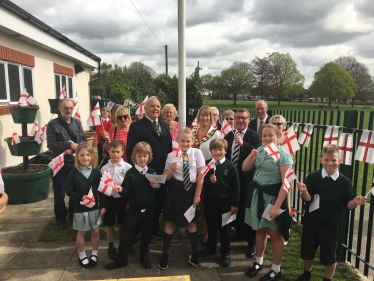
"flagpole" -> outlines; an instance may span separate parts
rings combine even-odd
[[[371,188],[369,191],[365,196],[366,198],[371,192]]]

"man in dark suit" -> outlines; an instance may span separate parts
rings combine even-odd
[[[257,132],[259,131],[260,127],[264,124],[269,123],[270,116],[267,114],[268,108],[266,101],[262,100],[258,100],[255,105],[256,113],[257,117],[251,120],[248,127],[249,128]]]
[[[234,123],[236,130],[231,132],[224,137],[228,142],[228,150],[226,154],[226,158],[234,163],[237,167],[239,173],[240,185],[240,198],[235,226],[236,226],[236,238],[247,241],[248,245],[246,257],[250,258],[254,257],[256,253],[255,242],[255,231],[248,225],[244,222],[245,212],[246,189],[254,174],[254,170],[247,172],[242,172],[242,163],[252,151],[261,145],[258,133],[248,128],[250,115],[247,109],[241,108],[236,111],[235,116]]]
[[[167,123],[159,119],[161,109],[161,105],[157,97],[153,96],[148,99],[145,105],[145,116],[141,119],[131,125],[128,134],[126,152],[127,158],[130,164],[134,165],[131,160],[131,157],[134,146],[141,141],[145,141],[151,146],[153,154],[153,160],[147,165],[157,171],[157,174],[162,174],[164,170],[167,156],[172,150],[172,141],[169,127]],[[159,228],[158,220],[162,211],[164,200],[166,187],[162,184],[161,188],[155,191],[155,206],[153,228],[153,235],[161,237],[162,233]]]

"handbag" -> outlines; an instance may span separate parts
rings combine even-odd
[[[104,165],[105,166],[108,162],[110,158],[109,154],[107,152],[103,151],[103,155],[101,163],[100,162],[99,166],[100,171]],[[114,130],[114,136],[113,140],[115,139],[117,131],[117,127],[115,127]]]

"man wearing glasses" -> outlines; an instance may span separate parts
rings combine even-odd
[[[259,131],[260,127],[264,124],[269,123],[270,116],[267,114],[268,108],[266,101],[262,100],[258,100],[255,105],[256,113],[257,117],[251,120],[248,127],[249,128],[257,132]]]
[[[62,99],[58,108],[60,112],[59,116],[48,123],[47,130],[47,146],[51,151],[51,160],[64,152],[64,165],[56,175],[52,177],[54,194],[54,211],[58,226],[61,230],[67,228],[66,218],[67,214],[72,221],[73,218],[74,211],[73,204],[69,198],[69,206],[67,209],[64,201],[68,174],[74,167],[74,157],[73,155],[78,144],[82,141],[87,141],[85,134],[80,121],[77,119],[71,117],[74,109],[74,102],[68,99]]]
[[[131,125],[129,130],[126,151],[128,161],[132,165],[131,157],[133,149],[138,142],[143,141],[147,142],[151,147],[153,155],[153,160],[147,165],[154,169],[159,175],[163,174],[164,169],[167,156],[172,150],[172,141],[168,124],[164,121],[159,119],[161,108],[160,101],[154,96],[148,99],[145,105],[145,116],[141,119]],[[160,189],[155,190],[155,205],[153,227],[152,234],[157,237],[161,237],[162,233],[159,228],[158,220],[163,208],[163,206],[166,188],[163,184]]]
[[[242,172],[242,164],[244,160],[251,153],[252,149],[255,149],[261,145],[258,133],[248,127],[250,120],[250,115],[247,109],[241,108],[236,111],[234,118],[234,125],[236,129],[226,135],[225,138],[228,142],[228,150],[226,154],[226,158],[234,163],[237,167],[239,173],[240,185],[240,199],[238,209],[237,218],[235,222],[236,232],[236,238],[238,239],[247,241],[248,245],[246,257],[250,258],[254,257],[256,253],[255,242],[255,231],[248,225],[244,222],[245,212],[246,189],[254,174],[254,170],[247,172]]]

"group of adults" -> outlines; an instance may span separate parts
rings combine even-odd
[[[235,239],[247,240],[248,245],[246,256],[251,258],[256,254],[255,241],[255,233],[248,224],[244,223],[245,210],[246,188],[253,177],[254,171],[243,172],[241,168],[243,162],[254,149],[262,145],[258,132],[262,124],[269,123],[270,117],[267,113],[268,108],[265,101],[259,100],[256,104],[256,118],[251,120],[249,111],[244,108],[238,109],[234,112],[230,110],[223,112],[221,121],[218,109],[204,105],[198,110],[196,118],[199,127],[192,130],[195,137],[194,146],[202,151],[205,160],[210,159],[209,143],[216,138],[221,138],[220,123],[225,119],[231,126],[233,132],[224,136],[228,143],[226,158],[234,163],[238,169],[240,180],[240,201],[237,219],[235,223],[236,233]],[[104,122],[99,135],[99,160],[102,162],[101,153],[107,149],[110,141],[114,139],[122,141],[126,150],[122,158],[133,166],[131,156],[134,146],[141,141],[145,141],[152,147],[153,159],[148,165],[159,174],[163,173],[167,156],[172,150],[172,140],[176,140],[179,130],[179,123],[175,121],[177,114],[174,104],[166,104],[161,111],[160,101],[155,97],[150,97],[146,103],[144,117],[135,122],[131,120],[131,115],[127,108],[117,105],[111,111],[111,120],[109,115],[102,113]],[[53,177],[54,203],[54,210],[57,223],[59,228],[63,229],[67,228],[66,217],[73,218],[73,204],[65,205],[65,198],[66,182],[69,172],[74,168],[74,150],[80,141],[86,141],[86,137],[80,121],[71,117],[75,105],[70,99],[61,100],[59,108],[60,116],[50,121],[47,127],[47,146],[52,152],[51,157],[53,158],[64,152],[65,156],[65,163],[61,170]],[[164,185],[155,192],[155,205],[153,227],[153,235],[161,238],[162,234],[158,221],[163,208],[166,186]],[[274,116],[271,121],[283,131],[285,126],[285,119],[280,116]],[[207,228],[203,215],[203,242],[208,241]],[[204,214],[204,207],[202,202],[200,208]],[[163,118],[159,119],[162,113]]]

